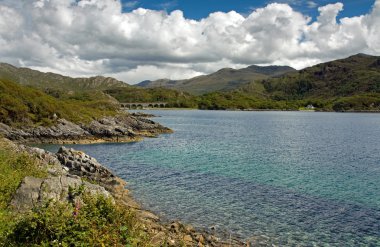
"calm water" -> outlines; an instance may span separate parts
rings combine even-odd
[[[73,148],[82,150],[93,156],[128,181],[135,198],[148,208],[167,219],[177,219],[201,227],[213,226],[246,238],[265,235],[274,243],[284,246],[380,246],[380,114],[355,114],[288,112],[237,112],[215,111],[152,111],[161,117],[154,119],[175,130],[174,134],[166,135],[136,143],[119,144],[77,145]]]

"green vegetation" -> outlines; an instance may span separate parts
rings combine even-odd
[[[62,92],[66,92],[69,94],[75,92],[90,90],[103,90],[112,87],[128,87],[128,84],[124,83],[113,78],[99,76],[87,78],[74,78],[53,73],[45,73],[27,68],[18,68],[6,63],[0,63],[0,79],[10,81],[26,86],[32,86],[39,89],[43,91],[54,91],[58,90]]]
[[[14,246],[148,246],[148,237],[137,225],[134,214],[122,207],[115,205],[111,200],[101,196],[95,197],[85,193],[80,195],[80,199],[69,202],[48,202],[42,206],[34,208],[32,212],[26,214],[19,218],[8,235],[5,241],[7,245]]]
[[[211,74],[196,77],[184,80],[169,80],[163,79],[155,81],[144,81],[138,85],[147,88],[152,88],[163,87],[188,92],[197,95],[219,91],[227,91],[236,89],[245,84],[274,76],[278,76],[295,70],[293,68],[286,66],[257,66],[253,65],[246,68],[240,69],[225,68]]]
[[[377,57],[360,54],[348,58],[321,64],[279,77],[262,81],[266,91],[270,94],[272,99],[277,100],[294,100],[308,98],[319,98],[326,99],[336,97],[349,97],[355,95],[366,93],[380,93],[380,64],[380,58]]]
[[[269,98],[264,97],[260,97],[256,95],[249,94],[239,91],[233,91],[224,93],[218,92],[208,94],[201,96],[199,103],[199,108],[202,109],[217,110],[236,109],[245,110],[243,109],[268,110],[297,110],[301,107],[311,104],[315,106],[322,106],[319,102],[311,100],[299,100],[289,101],[281,100],[277,101]]]
[[[313,105],[317,111],[380,111],[380,57],[359,54],[348,58],[324,63],[298,71],[293,71],[287,67],[277,67],[273,66],[265,67],[251,66],[242,70],[224,69],[209,75],[181,81],[160,80],[153,82],[143,82],[143,87],[152,87],[161,86],[189,91],[198,94],[204,92],[208,93],[198,96],[187,95],[185,107],[189,105],[201,109],[215,109],[220,110],[229,109],[296,110],[303,109],[309,105]],[[110,94],[119,99],[137,101],[147,99],[135,95],[132,87],[126,97],[119,97],[115,91]],[[179,94],[169,94],[164,100],[172,102],[179,101]],[[149,100],[155,101],[154,97]],[[263,76],[258,77],[257,73]],[[236,89],[225,91],[232,88]]]
[[[366,94],[356,95],[348,97],[344,97],[340,98],[333,102],[332,109],[332,110],[337,111],[380,111],[380,93],[374,93],[370,94]]]
[[[118,103],[109,99],[109,96],[105,95],[101,92],[93,91],[83,92],[60,98],[53,97],[37,89],[17,84],[6,80],[0,79],[0,122],[12,125],[52,125],[57,118],[63,118],[77,123],[82,122],[87,122],[93,119],[106,115],[115,115],[118,108]]]
[[[188,93],[178,91],[164,88],[152,88],[146,89],[135,87],[130,87],[126,88],[116,88],[103,91],[115,98],[120,102],[126,103],[137,102],[168,102],[168,107],[191,108],[197,108],[197,102],[198,98]]]
[[[349,111],[380,111],[380,93],[373,93],[361,94],[345,97],[333,97],[329,98],[307,97],[296,100],[289,100],[258,97],[258,96],[243,92],[237,91],[222,93],[212,93],[201,96],[199,103],[199,108],[213,110],[238,109],[242,110],[247,109],[266,110],[297,110],[302,109],[309,105],[314,106],[317,111],[336,111],[340,112]]]
[[[8,234],[14,223],[14,216],[11,211],[7,207],[12,197],[24,177],[28,176],[41,177],[45,177],[47,174],[45,170],[40,167],[37,161],[26,154],[17,152],[9,142],[0,138],[0,245],[4,241],[4,237]]]
[[[83,192],[84,187],[72,188],[69,193],[71,200],[67,202],[59,202],[47,201],[44,205],[35,207],[32,211],[20,214],[12,211],[8,206],[13,195],[24,177],[28,176],[39,177],[45,177],[47,174],[37,160],[24,153],[17,152],[10,142],[0,138],[0,246],[148,246],[148,236],[140,227],[133,213],[128,209],[113,203],[110,199],[100,196],[95,197]]]
[[[363,54],[359,54],[348,58],[321,64],[299,71],[286,74],[282,76],[249,83],[235,90],[221,93],[211,93],[201,96],[199,103],[200,109],[264,109],[297,110],[311,104],[318,110],[325,111],[380,111],[380,58]]]
[[[53,114],[74,122],[85,122],[102,116],[115,114],[118,107],[118,101],[123,103],[140,102],[167,102],[169,107],[209,109],[254,109],[297,110],[302,109],[309,105],[313,105],[317,111],[380,111],[380,57],[359,54],[348,58],[324,63],[298,71],[286,66],[270,66],[266,67],[252,66],[240,70],[228,69],[222,69],[212,74],[179,81],[161,80],[153,82],[147,81],[142,83],[145,88],[131,86],[111,78],[97,77],[87,78],[72,78],[50,73],[43,73],[27,69],[20,69],[4,64],[0,64],[0,122],[11,124],[24,122],[28,124],[47,125],[54,123]],[[30,85],[45,92],[19,85],[12,82]],[[189,93],[176,90],[192,91],[196,96]],[[12,81],[3,78],[17,78]],[[16,76],[11,73],[21,73]]]

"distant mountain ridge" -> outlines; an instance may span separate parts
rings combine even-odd
[[[305,98],[325,98],[357,95],[361,93],[380,93],[380,57],[363,54],[358,54],[345,58],[323,63],[294,72],[275,78],[271,78],[267,79],[262,82],[266,90],[272,97],[285,100],[289,100]]]
[[[268,109],[297,110],[312,105],[318,110],[323,111],[361,111],[380,112],[380,56],[374,56],[363,54],[358,54],[345,58],[323,63],[297,71],[291,72],[283,75],[249,83],[242,86],[237,89],[226,92],[214,92],[202,95],[198,104],[200,109]]]
[[[17,68],[8,64],[0,64],[0,80],[34,87],[56,98],[66,100],[79,100],[85,102],[93,102],[101,100],[115,103],[120,102],[167,102],[170,107],[198,108],[203,109],[270,109],[297,110],[313,104],[318,110],[333,111],[380,111],[380,56],[374,56],[363,54],[358,54],[345,58],[323,63],[297,71],[289,67],[277,66],[270,66],[262,67],[253,65],[239,70],[225,68],[209,75],[200,76],[186,80],[173,81],[164,79],[153,82],[147,81],[142,82],[139,86],[129,85],[115,79],[100,76],[88,78],[73,78],[52,73],[45,73],[25,68]],[[201,96],[193,95],[185,91],[192,91]]]
[[[295,69],[288,66],[261,66],[254,65],[241,69],[223,68],[212,74],[199,76],[193,78],[182,80],[176,80],[162,79],[154,81],[144,81],[136,85],[138,86],[148,88],[162,87],[166,88],[175,89],[198,95],[215,91],[226,91],[235,89],[245,84],[255,81],[277,76],[291,72],[296,71]]]
[[[109,88],[118,87],[128,87],[129,85],[123,82],[113,78],[109,77],[98,76],[87,78],[74,78],[54,73],[48,72],[46,73],[31,69],[27,68],[19,68],[9,64],[5,63],[0,63],[0,79],[3,79],[15,82],[19,84],[27,86],[32,86],[44,90],[58,90],[56,89],[65,90],[104,90]]]
[[[99,102],[102,100],[105,102],[111,102],[111,104],[118,104],[118,102],[160,102],[164,101],[168,103],[167,105],[173,107],[196,107],[196,102],[195,97],[190,94],[171,89],[155,88],[146,89],[139,87],[133,86],[113,78],[109,77],[98,76],[87,78],[74,78],[53,73],[46,73],[27,68],[19,68],[6,63],[0,63],[0,81],[7,83],[11,83],[19,85],[23,88],[32,87],[45,94],[61,100],[73,100]]]

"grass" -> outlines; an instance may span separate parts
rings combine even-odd
[[[168,107],[179,108],[197,108],[197,97],[192,95],[188,93],[165,88],[149,88],[145,89],[136,87],[130,87],[126,88],[116,88],[103,91],[116,99],[120,102],[126,103],[133,102],[166,102]]]
[[[69,203],[65,202],[48,202],[43,206],[36,208],[31,212],[19,219],[7,237],[6,244],[10,246],[148,246],[148,235],[142,231],[139,227],[133,212],[127,210],[114,204],[110,199],[103,196],[92,196],[88,194],[82,194]]]
[[[17,152],[12,146],[9,141],[0,138],[0,245],[2,240],[12,226],[14,222],[13,214],[7,207],[13,195],[17,189],[23,178],[27,176],[42,177],[47,175],[46,171],[40,167],[37,160],[24,153]]]
[[[149,246],[149,235],[142,228],[134,214],[130,209],[102,196],[94,196],[83,192],[83,188],[75,188],[69,191],[71,200],[62,202],[47,201],[41,206],[34,207],[32,211],[24,213],[13,212],[8,206],[21,181],[27,176],[40,177],[47,177],[47,172],[37,159],[25,153],[18,152],[8,140],[0,138],[0,246]]]
[[[0,122],[10,125],[18,126],[19,125],[43,125],[45,126],[52,125],[57,118],[64,118],[69,121],[77,123],[84,123],[104,116],[117,114],[118,104],[112,101],[101,92],[88,92],[84,94],[75,94],[71,97],[61,98],[56,98],[45,93],[37,89],[17,84],[13,82],[0,79]]]

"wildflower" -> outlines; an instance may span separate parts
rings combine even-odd
[[[80,206],[80,202],[78,199],[75,204],[75,207],[73,213],[74,218],[77,218],[78,215],[80,210],[81,204]]]

